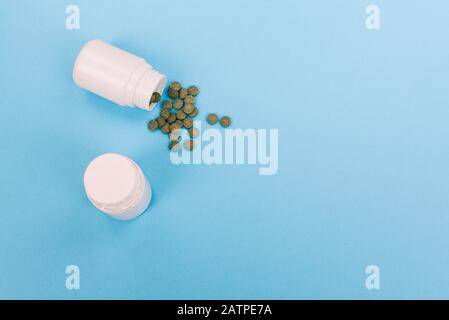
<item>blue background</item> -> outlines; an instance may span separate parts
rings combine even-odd
[[[447,1],[296,1],[8,1],[0,2],[0,195],[0,298],[147,298],[151,299],[204,298],[363,298],[449,298],[449,140],[449,55]],[[199,106],[201,120],[209,112],[231,115],[235,128],[279,128],[279,170],[275,176],[260,176],[256,165],[172,165],[168,157],[167,138],[160,133],[149,133],[145,123],[155,115],[138,109],[123,108],[74,86],[71,67],[82,44],[97,37],[141,56],[170,79],[200,86]],[[117,222],[94,208],[84,194],[82,177],[85,167],[95,157],[108,151],[126,155],[137,161],[153,185],[154,198],[147,213],[132,222]],[[365,29],[366,5],[377,4],[381,10],[381,29],[373,32]],[[68,30],[65,26],[65,6],[74,3],[81,9],[81,30]],[[65,289],[65,267],[73,263],[81,268],[81,290]],[[381,271],[381,290],[365,289],[365,266],[377,264]]]

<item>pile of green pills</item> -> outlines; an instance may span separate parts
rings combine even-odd
[[[198,115],[199,111],[196,105],[196,97],[199,93],[199,88],[196,86],[190,86],[187,88],[183,88],[179,81],[175,81],[170,83],[167,93],[167,95],[172,101],[166,100],[162,101],[160,114],[157,118],[149,121],[147,126],[150,131],[155,131],[158,129],[165,134],[169,135],[170,142],[168,147],[171,151],[176,152],[181,148],[180,137],[178,133],[179,129],[185,128],[189,133],[190,139],[186,140],[182,145],[186,150],[191,151],[195,146],[193,139],[199,136],[199,131],[193,127],[193,119]],[[161,95],[154,92],[151,98],[151,103],[155,103],[161,100]]]
[[[193,139],[199,137],[199,130],[193,126],[193,119],[198,115],[199,111],[196,105],[196,98],[199,93],[199,88],[194,85],[184,89],[179,81],[171,82],[167,91],[167,95],[171,100],[166,100],[162,101],[160,114],[156,119],[148,121],[148,130],[153,131],[159,130],[163,133],[168,135],[170,140],[168,147],[172,152],[178,152],[182,146],[187,151],[193,150],[196,144]],[[230,126],[232,122],[230,117],[226,116],[219,117],[214,113],[209,113],[206,118],[207,122],[212,125],[219,123],[222,127],[226,128]],[[188,130],[189,138],[181,144],[179,130],[184,128]],[[151,103],[156,103],[160,101],[161,97],[159,93],[155,92],[151,98]]]

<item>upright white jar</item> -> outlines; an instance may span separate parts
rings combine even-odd
[[[87,167],[84,174],[84,186],[88,198],[95,207],[116,219],[123,220],[129,220],[138,216],[144,212],[150,203],[152,195],[151,187],[147,179],[138,165],[132,160],[122,155],[113,153],[109,153],[96,157]]]
[[[154,92],[162,93],[166,83],[166,77],[155,70],[142,58],[120,49],[100,40],[92,40],[83,46],[76,60],[73,70],[73,79],[76,84],[81,87],[116,103],[122,106],[135,107],[150,111],[154,108],[155,104],[150,102],[151,97]]]

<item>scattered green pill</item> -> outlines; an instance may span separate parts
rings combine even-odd
[[[181,129],[179,128],[174,128],[174,129],[170,131],[170,135],[169,136],[170,140],[172,140],[179,141],[181,137]]]
[[[169,88],[170,89],[174,90],[175,91],[179,91],[181,89],[181,85],[180,82],[176,81],[174,81],[170,83]]]
[[[162,109],[165,109],[170,111],[172,107],[172,103],[170,101],[166,100],[165,99],[162,103]]]
[[[178,129],[176,124],[175,122],[170,124],[169,123],[169,128],[170,132],[172,132],[176,130],[177,129]]]
[[[191,127],[188,131],[189,132],[189,136],[192,138],[195,138],[199,136],[199,130],[196,128],[195,127]]]
[[[195,142],[191,139],[187,139],[189,140],[185,140],[183,144],[184,148],[188,151],[189,151],[193,150],[195,146]]]
[[[195,107],[194,106],[190,104],[185,104],[187,105],[184,105],[183,111],[187,114],[191,114]]]
[[[168,119],[170,115],[170,111],[166,109],[164,109],[160,112],[160,116],[164,118],[164,119]]]
[[[180,110],[176,112],[176,115],[177,119],[182,120],[184,120],[186,118],[186,114],[182,111]]]
[[[171,140],[169,144],[169,147],[170,151],[175,152],[179,151],[181,146],[179,142],[180,141],[175,140]]]
[[[183,88],[181,88],[178,93],[179,98],[184,99],[185,99],[188,94],[188,93],[187,89]]]
[[[156,103],[160,101],[161,97],[160,93],[156,92],[153,92],[153,93],[150,99],[150,104],[152,103]]]
[[[159,124],[158,126],[158,121],[156,120],[153,120],[149,121],[147,126],[149,130],[154,131],[158,128]]]
[[[212,113],[207,116],[207,122],[212,125],[216,124],[218,120],[218,116],[216,114]]]
[[[173,101],[173,106],[174,108],[179,110],[180,109],[182,108],[184,104],[183,101],[184,100],[178,99],[177,99]]]
[[[194,86],[189,86],[191,87],[188,87],[187,91],[189,95],[193,96],[197,96],[199,94],[199,90],[198,87]]]
[[[224,117],[221,117],[220,121],[220,125],[225,128],[230,126],[231,125],[231,121],[230,117],[226,116],[222,116]]]
[[[193,119],[191,118],[185,118],[183,121],[183,126],[188,129],[192,128],[193,124]]]
[[[174,113],[170,113],[169,118],[168,116],[167,121],[170,125],[171,124],[175,122],[177,118],[176,119],[176,114]]]
[[[194,107],[193,111],[189,114],[190,118],[191,116],[192,118],[197,116],[199,111],[197,107]]]
[[[158,123],[158,127],[161,128],[162,128],[162,127],[166,122],[164,118],[160,116],[161,117],[159,117],[156,119]]]
[[[178,129],[182,128],[183,124],[181,120],[176,120],[174,124],[175,124],[176,128]]]
[[[161,131],[166,134],[168,134],[170,132],[169,125],[170,124],[166,123],[161,127]]]
[[[195,104],[195,100],[196,101],[194,96],[190,95],[187,95],[184,100],[186,104],[193,104],[191,105]]]
[[[178,97],[178,91],[172,89],[168,89],[167,95],[172,99],[177,99]]]

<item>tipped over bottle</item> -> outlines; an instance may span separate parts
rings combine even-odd
[[[122,106],[135,107],[150,111],[154,108],[157,102],[154,97],[162,94],[166,83],[166,77],[155,70],[142,58],[120,49],[100,40],[92,40],[85,44],[78,55],[73,70],[73,80],[79,86],[102,97]]]

